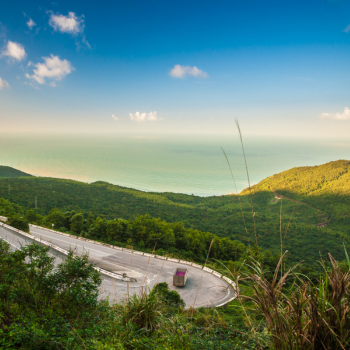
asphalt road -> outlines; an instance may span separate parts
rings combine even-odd
[[[158,282],[167,282],[171,290],[176,290],[185,302],[187,307],[210,307],[224,304],[234,298],[235,294],[231,286],[220,278],[210,273],[188,265],[130,253],[99,245],[89,242],[79,240],[73,236],[65,236],[43,229],[35,227],[31,227],[31,234],[66,250],[72,250],[77,254],[87,253],[89,256],[89,260],[97,266],[106,270],[120,274],[125,273],[130,277],[136,278],[137,282],[125,282],[103,275],[103,279],[100,290],[100,298],[104,298],[108,296],[111,302],[125,298],[129,295],[150,289]],[[20,234],[0,226],[0,236],[12,245],[13,249],[18,249],[21,245],[25,245],[31,243],[29,238],[24,239]],[[172,281],[174,272],[177,267],[188,268],[188,279],[185,287],[174,287]],[[66,256],[52,249],[51,248],[50,254],[56,257],[57,263],[61,262]]]

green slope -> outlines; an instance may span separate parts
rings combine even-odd
[[[46,215],[55,207],[62,211],[74,210],[86,214],[91,211],[95,215],[104,215],[107,219],[120,218],[128,219],[147,214],[171,222],[183,222],[185,226],[240,241],[246,244],[256,241],[249,191],[245,190],[238,196],[229,195],[225,196],[202,197],[172,193],[149,193],[101,182],[89,184],[76,181],[49,178],[23,177],[21,178],[0,178],[0,196],[27,209],[34,209],[36,196],[39,214]],[[280,252],[280,238],[282,234],[284,244],[282,249],[289,249],[291,261],[307,260],[314,263],[319,257],[319,251],[323,254],[330,252],[338,259],[344,259],[342,243],[349,240],[348,216],[350,211],[349,202],[349,161],[338,161],[315,167],[295,168],[266,179],[253,187],[253,208],[256,227],[256,235],[259,245],[276,253]],[[275,191],[277,195],[283,195],[295,201],[282,199],[282,216],[280,221],[281,202],[271,190]],[[320,228],[315,225],[330,220],[330,224],[325,228]],[[9,184],[11,188],[10,194],[8,190]]]
[[[278,194],[304,203],[318,210],[320,214],[323,212],[328,228],[342,231],[347,234],[350,234],[350,161],[344,160],[340,160],[327,163],[323,165],[311,167],[300,167],[291,169],[270,177],[262,181],[252,188],[255,192],[268,191],[272,189]],[[243,194],[247,193],[246,189]]]
[[[0,165],[0,177],[3,178],[23,177],[31,177],[32,175],[26,173],[8,166],[4,166]]]
[[[159,194],[144,192],[109,184],[104,182],[99,182],[88,184],[76,181],[47,178],[24,178],[0,179],[0,196],[16,203],[28,209],[34,208],[36,196],[39,214],[46,215],[53,207],[62,210],[73,210],[87,213],[91,211],[97,215],[103,214],[108,218],[130,218],[146,214],[164,219],[171,222],[178,221],[183,221],[186,226],[197,228],[203,231],[210,231],[222,236],[246,237],[243,220],[237,196],[201,197],[170,193]],[[274,197],[270,192],[259,192],[254,197],[254,204],[255,218],[265,222],[279,222],[279,206],[273,201]],[[320,221],[318,212],[309,207],[299,204],[286,203],[283,212],[287,220],[294,209],[293,220],[307,224],[315,224]],[[249,196],[241,196],[241,201],[246,223],[249,227],[253,225]],[[11,193],[8,192],[8,185],[11,185]]]

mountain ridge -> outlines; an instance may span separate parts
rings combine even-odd
[[[248,244],[255,241],[254,225],[249,190],[244,190],[238,195],[202,197],[168,192],[159,193],[153,192],[145,192],[100,181],[89,184],[73,180],[37,177],[0,178],[0,197],[21,206],[26,210],[33,209],[40,215],[47,215],[55,208],[61,211],[74,211],[87,216],[91,212],[95,217],[102,216],[109,220],[117,218],[134,219],[141,215],[148,215],[171,223],[182,222],[186,228],[212,233],[220,237],[225,237]],[[344,258],[343,242],[348,243],[350,236],[350,209],[348,190],[350,183],[346,180],[350,173],[350,162],[341,160],[316,167],[294,168],[267,178],[252,187],[254,218],[257,229],[258,244],[264,249],[270,249],[275,253],[280,252],[280,229],[285,233],[284,247],[290,251],[292,261],[298,262],[305,259],[317,261],[320,252],[326,249],[336,257]],[[310,186],[316,190],[318,186],[317,181],[324,184],[323,190],[319,193],[309,191]],[[271,185],[276,194],[290,199],[281,198],[283,204],[281,209],[280,201],[268,187]],[[317,228],[317,224],[327,222],[327,227]],[[328,187],[333,190],[326,191]],[[11,191],[7,191],[10,185]]]
[[[21,177],[32,177],[34,176],[14,168],[8,166],[0,165],[0,178],[4,178]]]

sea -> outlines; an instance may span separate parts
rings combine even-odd
[[[267,177],[294,167],[313,166],[340,159],[350,160],[350,139],[299,138],[248,136],[243,138],[244,149],[246,160],[245,164],[242,147],[238,135],[134,135],[126,134],[86,135],[37,135],[0,135],[0,165],[6,165],[37,176],[71,179],[87,182],[104,181],[114,184],[144,191],[159,192],[172,192],[207,196],[222,195],[239,192],[248,186],[248,176],[251,184],[255,184]]]

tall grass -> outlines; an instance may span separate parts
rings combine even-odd
[[[251,201],[252,219],[253,217],[254,230],[256,245],[258,249],[258,255],[260,260],[259,248],[257,234],[255,219],[255,216],[253,204],[252,193],[251,189],[249,173],[247,163],[244,146],[242,134],[238,120],[235,120],[236,124],[239,134],[241,144],[242,148],[243,157],[245,162],[246,173],[247,175],[248,185],[250,196]]]
[[[280,226],[280,257],[272,278],[268,279],[264,273],[264,267],[260,257],[251,186],[241,130],[238,121],[236,120],[237,127],[241,143],[246,170],[251,202],[252,217],[254,224],[255,241],[258,254],[258,262],[251,254],[249,263],[244,264],[250,270],[246,278],[241,279],[238,272],[231,274],[236,283],[236,292],[240,293],[239,286],[243,280],[248,282],[253,291],[252,295],[239,294],[238,301],[244,312],[248,323],[254,332],[255,326],[248,314],[242,300],[249,301],[254,304],[253,309],[257,317],[263,316],[273,341],[275,349],[279,350],[344,349],[350,349],[350,260],[344,245],[345,254],[348,266],[345,273],[340,267],[336,260],[328,253],[327,262],[319,261],[323,268],[323,273],[315,284],[295,272],[297,265],[284,272],[283,267],[287,252],[283,253],[283,242],[287,235],[290,222],[294,213],[294,209],[289,221],[284,237],[282,233],[282,198],[281,201],[279,222]],[[233,178],[231,166],[229,166]],[[228,158],[224,152],[228,163]]]
[[[258,264],[254,266],[254,273],[250,276],[254,293],[253,297],[241,296],[245,299],[252,301],[255,305],[255,310],[263,316],[272,335],[275,348],[283,350],[290,349],[349,349],[350,341],[350,271],[344,273],[332,256],[328,253],[328,258],[331,265],[329,270],[323,262],[324,275],[316,285],[308,281],[298,279],[298,275],[293,274],[293,269],[288,270],[278,281],[277,278],[284,256],[281,257],[275,271],[272,282],[268,281],[261,273]],[[290,287],[285,287],[287,279],[293,276],[297,281]]]
[[[247,228],[243,210],[242,206],[241,199],[238,193],[236,183],[231,166],[225,150],[221,147],[221,149],[225,157],[230,170],[232,180],[235,188],[235,192],[237,196],[239,202],[239,206],[241,211],[243,221],[247,239],[249,250],[251,250],[251,248],[249,236]]]
[[[163,303],[160,299],[156,293],[147,293],[144,291],[138,294],[134,293],[128,298],[123,306],[122,311],[122,317],[125,324],[132,323],[136,326],[137,329],[145,329],[152,332],[156,330],[159,325],[159,321],[162,317],[162,309],[164,308]]]

